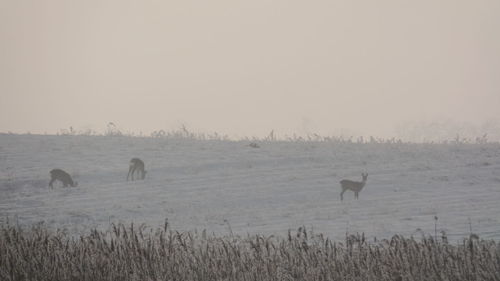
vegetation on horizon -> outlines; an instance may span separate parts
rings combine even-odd
[[[0,280],[7,280],[235,280],[442,280],[500,280],[500,244],[494,241],[481,240],[474,235],[455,245],[429,237],[424,237],[420,240],[395,235],[392,239],[368,243],[362,235],[347,235],[345,242],[334,242],[321,235],[316,235],[300,227],[296,233],[289,232],[288,237],[263,236],[259,235],[242,237],[238,236],[219,237],[196,232],[181,233],[168,229],[167,222],[164,228],[155,230],[136,226],[112,225],[111,230],[104,232],[94,230],[88,235],[78,237],[70,236],[63,231],[51,231],[42,224],[26,229],[6,224],[0,226]]]
[[[384,138],[372,136],[367,137],[351,135],[326,136],[315,133],[310,133],[303,135],[294,134],[290,135],[285,134],[280,136],[273,130],[266,137],[247,137],[233,138],[228,135],[215,132],[210,133],[196,132],[191,131],[184,124],[178,129],[168,131],[162,130],[156,130],[147,135],[147,134],[131,132],[124,132],[116,126],[113,122],[109,122],[104,132],[99,132],[91,129],[81,130],[75,130],[72,126],[68,129],[62,129],[55,135],[66,136],[94,136],[117,137],[147,137],[165,139],[189,139],[193,140],[240,141],[262,142],[266,141],[311,142],[353,143],[354,144],[410,144],[414,143],[429,144],[476,144],[499,143],[495,138],[490,139],[488,133],[483,133],[479,136],[474,137],[470,136],[463,136],[457,133],[452,137],[442,137],[437,140],[428,140],[424,139],[419,141],[411,140],[403,140],[403,138]],[[3,134],[13,134],[11,131]],[[25,134],[31,134],[30,132]]]

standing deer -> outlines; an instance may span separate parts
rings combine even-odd
[[[70,175],[66,172],[60,169],[54,169],[50,171],[51,180],[49,184],[49,188],[53,188],[53,185],[54,181],[58,180],[62,182],[64,187],[69,187],[67,186],[75,187],[79,184],[75,181],[73,181]]]
[[[345,180],[340,181],[342,191],[340,195],[342,201],[343,199],[343,195],[346,190],[350,190],[354,192],[355,194],[355,198],[358,199],[359,197],[359,192],[362,190],[366,183],[368,175],[368,173],[362,173],[362,180],[361,182],[348,180],[343,179]]]
[[[127,176],[127,180],[128,182],[130,175],[132,182],[134,179],[134,173],[140,173],[140,179],[144,180],[146,174],[144,162],[141,159],[137,158],[132,158],[129,163],[129,171]]]

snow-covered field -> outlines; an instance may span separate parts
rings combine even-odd
[[[364,144],[329,142],[258,142],[259,148],[250,147],[248,141],[213,141],[184,138],[147,138],[125,137],[12,135],[0,134],[0,222],[8,220],[25,225],[43,221],[46,225],[66,229],[72,233],[83,233],[94,227],[106,230],[111,222],[146,224],[152,227],[162,226],[166,218],[173,229],[181,231],[205,230],[219,234],[272,234],[285,235],[287,231],[302,226],[335,239],[343,239],[346,233],[364,232],[369,237],[385,238],[397,234],[420,236],[422,232],[434,235],[435,219],[437,215],[437,231],[445,230],[450,240],[457,240],[468,235],[471,230],[483,238],[500,239],[500,144]],[[349,190],[341,203],[339,180],[346,178],[360,181],[362,172],[369,172],[368,182],[357,201]],[[61,168],[69,172],[79,184],[77,188],[64,188],[59,184],[52,190],[48,188],[49,171],[54,168]],[[145,181],[127,182],[128,162],[133,156],[144,159],[148,173]]]

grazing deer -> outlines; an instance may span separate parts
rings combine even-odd
[[[350,190],[354,192],[355,194],[355,198],[358,199],[359,197],[359,192],[362,190],[366,183],[368,175],[367,173],[362,173],[362,181],[360,182],[348,180],[344,180],[340,181],[342,191],[340,195],[342,201],[343,199],[343,195],[346,190]]]
[[[146,174],[144,162],[141,159],[137,158],[132,158],[129,163],[129,171],[127,177],[127,181],[128,181],[130,176],[131,176],[131,180],[134,180],[134,173],[140,173],[140,179],[144,180]]]
[[[66,172],[60,169],[54,169],[50,171],[51,179],[51,180],[48,187],[53,188],[53,185],[54,181],[58,180],[62,182],[64,187],[69,187],[67,186],[75,187],[79,184],[75,181],[73,181],[70,175]]]

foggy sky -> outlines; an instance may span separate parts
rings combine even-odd
[[[183,124],[196,131],[216,132],[238,136],[263,136],[274,130],[279,133],[305,133],[338,134],[346,131],[390,137],[396,127],[407,122],[446,120],[476,124],[500,119],[500,0],[437,0],[407,1],[396,0],[324,1],[265,0],[161,1],[96,0],[80,1],[52,0],[0,0],[0,132],[55,133],[65,128],[104,130],[108,122],[114,122],[121,130],[148,133],[154,130],[177,128]]]

